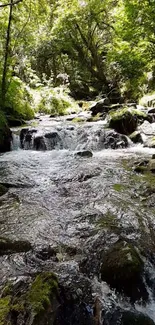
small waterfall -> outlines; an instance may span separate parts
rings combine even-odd
[[[20,148],[20,138],[19,134],[13,133],[12,134],[12,139],[11,146],[11,150],[19,150]]]
[[[78,150],[89,150],[98,151],[111,148],[112,149],[125,148],[129,146],[129,139],[124,135],[118,133],[113,130],[105,129],[103,125],[99,124],[98,125],[92,124],[94,125],[85,125],[79,126],[75,125],[61,126],[57,126],[49,128],[40,129],[26,128],[21,130],[20,136],[21,148],[27,150],[38,150],[42,151],[49,150],[61,150],[63,149],[75,151]]]

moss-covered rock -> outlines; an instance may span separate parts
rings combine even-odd
[[[142,279],[143,269],[144,265],[142,260],[133,246],[124,241],[120,240],[111,247],[103,256],[103,262],[101,268],[101,276],[102,280],[107,282],[111,287],[116,289],[118,292],[122,292],[132,299],[133,302],[140,298],[147,299],[147,292],[144,284]]]
[[[8,283],[6,286],[7,288],[4,288],[2,292],[2,296],[0,299],[0,325],[26,325],[45,325],[49,324],[53,325],[55,317],[55,311],[57,310],[58,306],[57,298],[58,294],[58,282],[57,278],[54,273],[48,272],[44,272],[39,274],[33,279],[27,279],[24,283],[24,281],[19,282],[18,285],[11,285],[8,291]]]
[[[26,252],[32,249],[32,248],[31,244],[27,241],[20,240],[16,241],[12,240],[2,237],[0,237],[0,256],[5,255],[16,253],[22,252]]]
[[[147,120],[147,115],[143,112],[139,110],[125,107],[116,111],[112,110],[109,115],[110,119],[109,123],[109,127],[114,129],[119,133],[128,135],[134,132],[139,124],[143,122],[146,118]]]

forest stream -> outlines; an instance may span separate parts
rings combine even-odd
[[[133,168],[135,161],[150,157],[155,153],[155,149],[144,148],[140,145],[134,145],[125,136],[116,138],[114,143],[108,130],[104,130],[104,122],[80,123],[74,123],[60,119],[51,119],[43,116],[37,127],[25,127],[20,142],[19,135],[20,129],[13,129],[14,137],[12,151],[0,155],[0,183],[7,187],[7,193],[0,197],[0,229],[1,237],[16,241],[27,241],[32,246],[30,250],[0,255],[0,282],[2,288],[8,279],[16,286],[26,282],[32,274],[43,272],[54,272],[58,277],[59,284],[64,293],[63,305],[53,322],[46,322],[46,324],[77,325],[87,324],[104,325],[114,325],[118,324],[131,325],[154,324],[155,320],[155,214],[155,187],[153,187],[154,174],[144,174],[136,173]],[[107,251],[111,254],[116,247],[115,260],[121,249],[126,251],[130,263],[133,259],[138,266],[140,275],[136,269],[136,281],[134,276],[122,281],[126,276],[120,266],[121,278],[113,276],[113,271]],[[16,320],[13,324],[33,324],[31,320],[24,321]],[[105,264],[110,268],[105,271]],[[127,267],[124,272],[128,272]]]

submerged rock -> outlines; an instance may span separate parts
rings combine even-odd
[[[88,157],[88,158],[93,156],[93,153],[92,152],[88,150],[83,150],[85,151],[80,151],[75,154],[75,156],[82,157]]]
[[[16,240],[16,241],[8,239],[4,237],[0,237],[0,256],[5,255],[16,253],[23,252],[27,252],[31,250],[32,248],[31,244],[27,241],[20,240]]]
[[[7,187],[6,187],[2,184],[0,184],[0,196],[1,196],[7,193],[8,189]]]
[[[114,244],[103,256],[103,261],[101,269],[101,276],[102,280],[107,282],[111,287],[116,289],[117,291],[126,295],[131,298],[131,301],[135,301],[142,298],[142,299],[146,300],[148,296],[142,277],[143,274],[144,264],[142,260],[137,252],[134,247],[126,242],[121,240]]]

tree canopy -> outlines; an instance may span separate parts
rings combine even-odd
[[[25,115],[28,108],[28,101],[27,86],[36,87],[40,84],[55,87],[61,83],[65,84],[67,80],[71,95],[77,99],[85,98],[90,99],[100,94],[109,97],[112,102],[129,99],[137,100],[142,94],[154,90],[155,82],[155,0],[146,0],[142,1],[134,0],[56,0],[3,0],[0,4],[0,80],[1,84],[0,99],[1,108],[5,110],[25,110]]]

